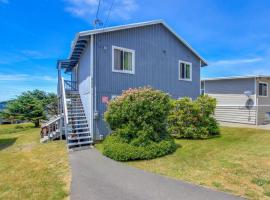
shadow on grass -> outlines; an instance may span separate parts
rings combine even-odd
[[[5,139],[0,139],[0,151],[5,149],[13,145],[17,139],[18,138],[7,138]]]
[[[190,140],[197,141],[195,140],[199,141],[208,140],[220,138],[222,137],[221,133],[220,135],[216,135],[210,136],[206,138],[193,138],[183,137],[179,137],[173,136],[174,139],[179,140]]]

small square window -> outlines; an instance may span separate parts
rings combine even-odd
[[[267,97],[268,95],[268,83],[261,83],[263,82],[259,83],[259,96],[263,97]]]
[[[112,48],[112,56],[113,72],[131,73],[134,74],[135,68],[135,51],[133,50],[128,49],[114,46]]]
[[[191,81],[192,79],[192,63],[183,61],[180,60],[179,63],[179,80],[186,80]]]
[[[270,121],[270,112],[266,112],[265,115],[265,121]]]

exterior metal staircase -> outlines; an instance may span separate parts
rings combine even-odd
[[[74,81],[66,81],[61,77],[58,83],[58,115],[51,119],[46,123],[42,126],[41,133],[41,137],[40,142],[43,143],[53,140],[66,138],[68,149],[79,150],[83,147],[83,148],[88,147],[93,143],[93,138],[91,135],[90,130],[86,116],[84,111],[79,92],[78,93],[77,83]]]
[[[66,133],[67,144],[69,149],[70,149],[87,146],[91,145],[93,142],[93,138],[91,137],[90,130],[88,124],[87,119],[84,112],[83,106],[81,101],[80,96],[78,93],[72,92],[74,93],[67,93],[66,96],[66,100],[68,115],[68,123]]]

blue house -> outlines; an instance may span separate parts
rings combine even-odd
[[[200,95],[200,69],[207,65],[206,61],[185,41],[179,36],[164,22],[160,20],[119,26],[79,32],[74,39],[69,57],[65,60],[59,60],[57,64],[58,74],[58,81],[59,114],[61,118],[58,125],[60,133],[65,133],[69,148],[90,144],[96,140],[100,140],[110,132],[108,126],[103,119],[104,114],[107,102],[127,89],[146,86],[150,86],[168,93],[174,98],[180,98],[186,96],[190,97],[194,99]]]

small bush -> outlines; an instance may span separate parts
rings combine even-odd
[[[163,156],[171,153],[175,151],[176,149],[176,145],[171,137],[163,140],[159,142],[152,142],[145,146],[135,146],[125,142],[122,142],[120,137],[112,134],[112,135],[106,137],[104,144],[103,154],[115,160],[120,161],[138,160],[145,159],[145,160]]]
[[[176,145],[169,135],[166,128],[167,124],[167,118],[170,111],[170,97],[166,94],[160,91],[147,87],[146,88],[130,89],[126,91],[120,96],[109,102],[107,110],[105,113],[105,119],[112,130],[112,135],[105,138],[103,154],[114,159],[123,161],[141,159],[149,159],[161,156],[170,153],[176,149]]]
[[[178,100],[172,100],[172,108],[170,113],[168,117],[168,130],[171,135],[177,138],[184,138],[201,139],[208,138],[212,136],[220,134],[218,123],[213,117],[214,112],[216,107],[216,100],[206,95],[200,96],[197,100],[193,101],[189,98],[185,98]]]

